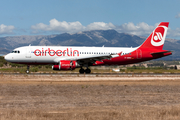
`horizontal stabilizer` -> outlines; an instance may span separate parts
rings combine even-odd
[[[160,54],[168,53],[172,53],[174,51],[165,51],[161,52],[155,52],[151,53],[151,55]]]

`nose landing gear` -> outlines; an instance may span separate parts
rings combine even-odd
[[[27,68],[26,73],[29,74],[29,67],[31,66],[27,65]]]

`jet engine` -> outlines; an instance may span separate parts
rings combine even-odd
[[[77,66],[77,62],[75,61],[65,60],[61,60],[59,63],[59,65],[53,65],[52,68],[54,70],[74,70],[76,67]]]

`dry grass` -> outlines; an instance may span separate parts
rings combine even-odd
[[[53,76],[19,75],[4,75],[0,74],[0,120],[46,120],[115,120],[145,120],[179,120],[180,116],[180,79],[173,79],[173,76],[170,76],[169,79],[164,80],[158,78],[158,80],[147,79],[144,76],[144,80],[140,77],[112,77],[112,79],[108,81],[107,77],[90,77],[85,76],[83,81],[78,81],[78,78],[83,80],[83,77],[71,76],[64,77],[60,76]],[[67,80],[72,79],[69,81]]]
[[[124,106],[120,107],[107,107],[109,108],[104,107],[98,108],[100,107],[94,108],[89,107],[87,108],[71,108],[71,110],[59,110],[53,111],[55,110],[50,111],[44,110],[20,110],[16,109],[8,110],[1,112],[0,117],[1,120],[25,120],[23,119],[30,120],[179,120],[180,113],[180,109],[179,106],[175,107],[154,107],[146,106],[142,107],[138,106],[130,107],[132,106]],[[87,110],[90,109],[92,110]]]

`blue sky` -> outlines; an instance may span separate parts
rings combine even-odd
[[[164,21],[170,22],[167,37],[171,38],[180,39],[180,0],[166,0],[168,1],[160,0],[133,0],[135,1],[129,0],[4,0],[0,2],[0,37],[8,36],[31,35],[47,35],[65,33],[65,32],[72,33],[81,32],[79,31],[98,30],[114,29],[120,32],[124,32],[137,35],[144,36],[148,36],[153,30],[160,22]]]

